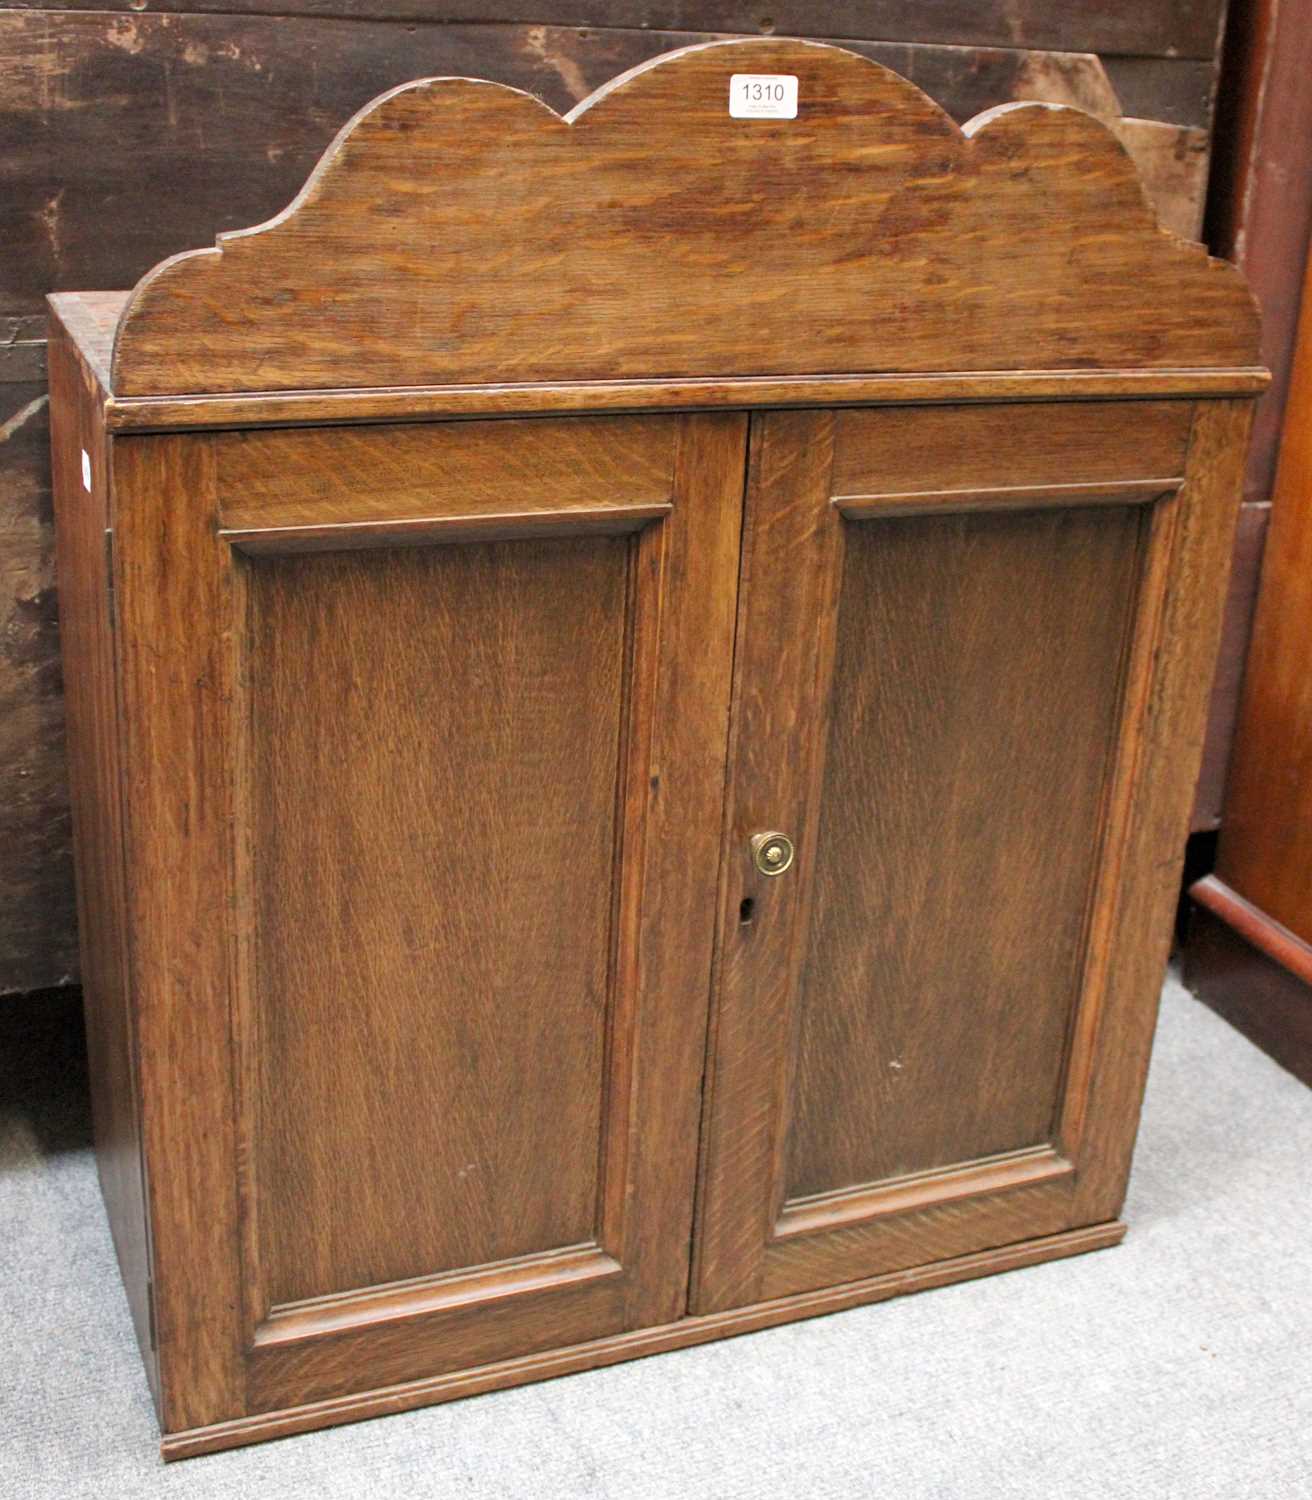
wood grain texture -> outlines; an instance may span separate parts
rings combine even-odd
[[[1275,478],[1283,420],[1293,372],[1308,251],[1312,232],[1312,92],[1305,82],[1312,73],[1312,31],[1300,6],[1284,0],[1238,0],[1231,5],[1218,104],[1217,166],[1209,207],[1209,237],[1219,253],[1239,265],[1262,310],[1262,360],[1272,371],[1272,393],[1256,411],[1245,483],[1245,499],[1253,504],[1270,501]]]
[[[352,15],[181,5],[168,15],[137,0],[115,15],[113,6],[0,8],[0,83],[8,208],[6,252],[0,259],[0,349],[8,320],[40,319],[40,297],[52,289],[131,286],[157,261],[273,215],[292,198],[341,123],[379,93],[420,76],[480,77],[529,91],[563,113],[617,74],[673,49],[712,40],[723,31],[689,10],[676,20],[683,28],[553,25],[539,12],[505,24],[433,18],[431,7],[405,24],[352,9]],[[1114,123],[1123,115],[1152,122],[1171,147],[1154,151],[1152,160],[1196,162],[1210,121],[1212,57],[1095,56],[1097,24],[1087,15],[1067,51],[1034,51],[1014,34],[988,47],[948,28],[947,44],[934,44],[928,15],[901,0],[903,40],[856,25],[846,45],[911,79],[960,123],[1001,102],[1027,98],[1074,104]],[[1179,230],[1197,218],[1201,184],[1162,181],[1163,197],[1150,177],[1161,222]],[[39,325],[14,336],[39,339]],[[805,22],[792,31],[823,35]],[[1151,166],[1131,136],[1126,144]]]
[[[806,33],[827,37],[888,37],[1011,47],[1079,47],[1098,51],[1169,57],[1211,57],[1222,7],[1219,0],[1190,4],[1175,0],[1135,5],[1122,1],[1075,0],[1055,10],[1047,0],[1017,0],[1006,9],[969,0],[944,0],[927,13],[909,9],[897,0],[827,0],[822,5],[791,0],[766,19],[741,0],[697,0],[691,4],[667,0],[577,0],[526,7],[522,0],[445,0],[441,14],[452,20],[483,19],[511,23],[528,19],[569,25],[650,28],[692,23],[708,31]],[[377,16],[422,19],[432,12],[423,0],[211,0],[149,0],[146,9],[163,13],[186,11],[244,14]],[[7,8],[59,11],[138,9],[132,0],[40,0],[4,0]]]
[[[896,403],[1212,397],[1261,393],[1269,383],[1268,373],[1257,365],[1211,369],[936,373],[922,375],[790,376],[536,384],[259,393],[171,397],[111,397],[104,415],[110,431],[139,432],[453,418],[470,416],[736,409],[747,410],[780,406],[812,407]]]
[[[620,1276],[624,1267],[592,1243],[581,1243],[481,1265],[357,1289],[345,1295],[330,1294],[273,1307],[255,1330],[253,1344],[256,1349],[305,1344],[323,1335],[342,1332],[367,1333],[390,1324],[403,1324],[413,1348],[415,1321],[429,1314],[494,1306],[540,1291],[558,1292],[574,1284]]]
[[[837,497],[942,491],[1079,485],[1182,474],[1192,408],[1185,401],[1136,404],[1132,419],[1123,404],[1086,401],[1068,406],[1045,403],[1000,407],[906,407],[897,411],[857,410],[842,412],[837,419],[833,489]]]
[[[1312,293],[1312,262],[1306,268],[1302,318],[1243,689],[1217,863],[1218,876],[1254,906],[1307,942],[1312,942],[1312,729],[1312,686],[1307,669],[1307,638],[1312,626]]]
[[[946,515],[836,523],[829,455],[848,415],[782,414],[763,419],[749,480],[715,1025],[712,1035],[695,1309],[707,1312],[1094,1221],[1123,1185],[1164,950],[1146,936],[1169,928],[1168,884],[1183,846],[1185,809],[1161,766],[1159,746],[1177,733],[1186,759],[1198,750],[1205,661],[1217,617],[1206,592],[1219,583],[1233,519],[1244,408],[1204,402],[1193,415],[1183,486],[1146,505],[985,515]],[[781,827],[797,837],[798,866],[762,894],[735,855],[753,827]],[[940,1072],[902,1113],[899,1091],[916,1074],[915,1045]],[[972,445],[952,441],[951,411],[938,412],[941,466]],[[949,680],[938,675],[958,646],[985,654]],[[907,1049],[883,1044],[905,992]],[[945,567],[964,548],[949,574],[900,573],[910,559]],[[1152,911],[1126,910],[1125,889],[1152,890]],[[978,443],[985,471],[1005,480],[1007,462]],[[957,807],[962,821],[942,840],[928,831]],[[1146,451],[1160,441],[1160,414],[1146,410]],[[1069,471],[1058,441],[1047,447],[1050,474]],[[874,431],[889,412],[854,415],[853,424]],[[979,409],[961,408],[967,434],[982,429]],[[1024,444],[1011,448],[1013,472],[1032,462]],[[1184,407],[1168,450],[1178,464]],[[1125,406],[1120,424],[1133,434],[1138,411]],[[938,847],[952,848],[950,866],[932,865]],[[785,596],[812,622],[798,630]],[[902,977],[943,965],[901,991]],[[849,454],[834,471],[859,472]]]
[[[563,112],[616,74],[673,48],[711,40],[725,13],[687,6],[656,24],[552,25],[537,11],[519,21],[439,20],[408,6],[157,4],[111,0],[105,4],[0,5],[0,139],[4,140],[6,225],[0,272],[0,429],[14,422],[0,468],[0,596],[8,623],[0,660],[0,894],[7,915],[0,953],[0,991],[67,982],[77,971],[66,786],[45,424],[44,294],[52,287],[129,286],[159,260],[276,213],[292,198],[343,119],[378,93],[419,75],[474,75],[528,90]],[[1006,24],[974,5],[928,16],[915,6],[842,12],[844,46],[907,77],[960,123],[1001,102],[1024,99],[1076,105],[1108,123],[1131,153],[1162,225],[1193,236],[1201,209],[1214,69],[1212,56],[1178,54],[1194,20],[1159,0],[1142,16],[1108,25],[1102,9],[1061,19],[1050,10],[1011,11]],[[1065,27],[1071,48],[1136,46],[1132,36],[1170,38],[1156,53],[1050,49],[1055,25]],[[815,10],[794,27],[823,34],[829,13]]]
[[[713,1012],[707,1059],[692,1310],[704,1314],[762,1299],[762,1251],[780,1207],[773,1189],[782,1090],[786,1086],[787,1046],[809,887],[809,869],[825,727],[824,706],[832,663],[843,535],[839,515],[828,504],[836,415],[823,412],[767,412],[753,418],[747,482],[722,853]],[[750,839],[768,828],[785,831],[797,850],[797,868],[782,878],[763,878],[751,860]]]
[[[1078,1159],[1082,1153],[1089,1108],[1089,1083],[1097,1058],[1110,975],[1118,960],[1111,937],[1118,915],[1117,900],[1135,835],[1134,802],[1151,770],[1145,752],[1173,563],[1180,532],[1180,490],[1170,492],[1142,518],[1140,539],[1141,561],[1124,652],[1121,714],[1109,767],[1099,849],[1089,898],[1080,997],[1074,1012],[1068,1042],[1063,1095],[1056,1131],[1062,1150]]]
[[[69,983],[78,976],[71,826],[66,777],[65,710],[60,662],[54,531],[49,474],[50,431],[48,395],[42,369],[24,370],[24,380],[0,381],[0,913],[0,995]]]
[[[647,797],[641,857],[649,894],[633,905],[638,918],[625,959],[636,967],[640,999],[637,1055],[665,1059],[665,1068],[640,1071],[635,1126],[650,1136],[643,1152],[651,1166],[636,1183],[628,1219],[643,1259],[666,1267],[665,1275],[632,1284],[626,1305],[630,1326],[666,1321],[687,1311],[712,959],[714,945],[734,651],[748,421],[741,413],[688,416],[681,421],[676,458],[676,505],[681,497],[689,521],[681,532],[669,528],[667,550],[647,563],[665,574],[669,598],[658,621],[662,651],[654,664],[644,732],[631,774]]]
[[[1209,200],[1209,241],[1218,253],[1240,265],[1263,312],[1263,360],[1272,370],[1272,390],[1254,415],[1254,436],[1245,473],[1245,501],[1254,506],[1270,504],[1299,325],[1299,308],[1312,230],[1312,35],[1301,7],[1284,0],[1233,0],[1229,8],[1218,99],[1215,166]],[[1194,826],[1217,826],[1222,821],[1223,776],[1233,749],[1248,637],[1258,593],[1257,569],[1250,549],[1258,519],[1240,522],[1240,550],[1233,562],[1237,589],[1221,650]]]
[[[955,1199],[967,1199],[1071,1176],[1075,1165],[1047,1143],[936,1170],[911,1173],[881,1182],[793,1198],[784,1203],[772,1234],[776,1241],[951,1203]]]
[[[1219,638],[1225,584],[1242,486],[1241,477],[1252,413],[1248,402],[1200,402],[1194,418],[1184,488],[1164,505],[1174,508],[1170,550],[1163,563],[1162,597],[1151,644],[1151,665],[1137,711],[1133,765],[1123,771],[1126,827],[1111,913],[1101,945],[1111,960],[1099,1006],[1099,1045],[1091,1058],[1074,1222],[1091,1222],[1117,1213],[1124,1196],[1178,892],[1189,814],[1205,730],[1208,682]]]
[[[1021,511],[1044,509],[1087,509],[1091,507],[1120,507],[1149,504],[1180,487],[1180,477],[1151,480],[1100,481],[1063,484],[1038,484],[929,490],[833,497],[831,502],[846,520],[865,520],[880,517]]]
[[[282,224],[159,269],[121,321],[117,358],[143,380],[96,402],[96,441],[112,453],[126,888],[167,1447],[179,1454],[582,1367],[1112,1241],[1133,1138],[1188,800],[1175,771],[1196,752],[1250,403],[1257,386],[1251,306],[1237,277],[1156,230],[1122,148],[1086,115],[1040,105],[1000,111],[963,132],[906,82],[838,49],[757,41],[693,50],[618,80],[567,122],[524,94],[458,79],[403,88],[361,116]],[[734,69],[798,72],[804,108],[797,122],[730,122],[723,90]],[[771,826],[795,837],[798,863],[779,881],[755,870],[748,839]],[[59,299],[101,367],[114,298]],[[80,499],[63,463],[60,506]]]
[[[544,1265],[540,1285],[520,1285],[505,1296],[459,1298],[435,1307],[422,1303],[396,1315],[375,1317],[359,1308],[344,1326],[326,1329],[283,1343],[259,1338],[246,1356],[246,1408],[249,1413],[276,1411],[315,1401],[341,1398],[359,1390],[363,1379],[393,1386],[617,1334],[625,1329],[623,1276],[578,1279],[564,1266]]]
[[[1086,898],[1097,848],[1104,784],[1118,720],[1121,654],[1138,570],[1139,515],[1132,507],[1001,516],[950,516],[858,523],[848,530],[821,820],[811,856],[816,887],[802,997],[786,1181],[788,1199],[865,1184],[1037,1145],[1049,1138],[1061,1084],[1066,1032],[1077,993]]]
[[[136,980],[153,1216],[157,1222],[165,1427],[357,1389],[362,1367],[395,1383],[679,1317],[685,1302],[725,737],[745,418],[651,420],[644,449],[631,421],[558,424],[529,438],[509,423],[505,486],[526,490],[525,452],[536,451],[543,483],[601,490],[604,438],[614,432],[609,499],[657,485],[669,507],[635,536],[239,558],[214,528],[226,502],[268,472],[306,472],[306,445],[321,444],[324,474],[338,473],[341,433],[281,433],[248,448],[229,435],[126,439],[115,483],[133,518],[119,541],[124,610],[125,713],[151,718],[128,746],[134,939],[149,948]],[[470,456],[465,504],[495,513],[505,491],[475,481],[489,449],[481,427],[402,429],[398,446],[433,477]],[[153,863],[170,844],[187,862],[186,879],[167,881]],[[199,602],[213,627],[198,641],[179,624]],[[187,1184],[216,1182],[201,1204]]]
[[[338,428],[297,440],[284,432],[243,432],[221,437],[215,450],[221,490],[221,535],[247,552],[396,544],[400,541],[448,540],[636,530],[669,512],[673,479],[675,418],[603,418],[572,421],[469,423],[452,426]],[[616,472],[624,474],[623,488],[616,487]]]
[[[276,1305],[592,1241],[595,1231],[609,953],[609,903],[623,691],[629,543],[621,539],[512,543],[260,560],[249,573],[251,622],[245,657],[252,716],[251,816],[257,839],[258,1214],[267,1294]],[[307,789],[334,817],[307,817]]]
[[[79,971],[60,645],[56,572],[56,540],[50,481],[51,440],[44,316],[0,316],[0,914],[0,996],[74,983]]]
[[[533,858],[520,872],[472,871],[470,890],[523,892],[474,942],[469,889],[437,896],[444,923],[431,960],[461,973],[486,960],[506,978],[505,1017],[486,1014],[483,983],[449,993],[437,1035],[464,1017],[463,1035],[449,1051],[452,1072],[420,1185],[445,1236],[462,1235],[460,1273],[373,1292],[350,1306],[330,1297],[296,1309],[286,1338],[278,1315],[257,1330],[247,1369],[252,1410],[358,1389],[362,1367],[394,1383],[680,1315],[686,1304],[696,1117],[712,934],[711,899],[727,715],[732,589],[736,561],[744,419],[729,417],[683,421],[676,437],[673,513],[630,542],[509,544],[491,550],[510,558],[618,548],[630,559],[619,597],[600,610],[583,565],[543,589],[475,590],[491,629],[464,669],[438,674],[430,691],[445,695],[465,671],[468,690],[457,701],[483,692],[488,730],[508,740],[481,758],[451,725],[445,762],[417,740],[421,785],[447,762],[484,786],[488,808],[480,820],[480,795],[450,821],[477,859],[486,860],[489,830],[520,808],[528,820],[517,841]],[[501,1140],[527,1176],[486,1186],[451,1184],[485,1206],[472,1225],[450,1226],[435,1211],[452,1198],[430,1166],[450,1153],[444,1138],[461,1114],[484,1156]],[[568,1231],[597,1241],[606,1254],[484,1263],[479,1251],[515,1252],[534,1220],[525,1194],[541,1209],[539,1246]],[[524,631],[546,650],[543,680],[521,684],[522,709],[484,683]],[[597,962],[593,934],[601,933],[603,969],[582,1012],[542,989],[556,971]],[[590,651],[604,654],[617,626],[629,686],[574,682]],[[572,802],[568,819],[551,820],[550,809],[600,763],[612,778],[605,810]],[[523,713],[559,715],[579,764],[565,769],[529,731]],[[431,1263],[439,1247],[396,1233],[394,1216],[380,1218],[380,1251]],[[371,1122],[363,1137],[399,1171],[413,1171],[410,1145]],[[581,858],[590,839],[618,856],[602,890],[588,886]],[[561,598],[572,591],[595,616],[562,630]],[[572,1069],[554,1032],[571,1018],[584,1063]],[[396,1011],[393,1035],[419,1021],[426,1001]],[[472,568],[489,548],[435,548]],[[509,1123],[540,1106],[548,1113],[518,1137]],[[396,892],[375,883],[374,909],[396,910]],[[597,733],[614,738],[609,759],[585,753]],[[417,1100],[433,1073],[433,1057],[413,1073]],[[382,850],[411,848],[411,837],[376,844],[373,825],[363,837]],[[652,423],[652,446],[664,452],[669,426]],[[558,659],[571,674],[553,691],[550,664]],[[521,1038],[509,1046],[497,1039],[517,1018]],[[482,1061],[470,1050],[485,1032],[493,1045]],[[420,901],[415,920],[432,924],[433,903]],[[590,1196],[584,1222],[561,1219]],[[489,1225],[519,1239],[491,1244]],[[562,950],[562,917],[575,925]],[[586,724],[570,716],[591,701]],[[251,1260],[271,1263],[262,1245]]]
[[[58,572],[61,600],[61,638],[66,677],[68,767],[72,792],[82,981],[98,1174],[135,1331],[157,1407],[159,1402],[159,1367],[153,1331],[151,1248],[145,1201],[141,1096],[131,978],[124,859],[122,728],[116,681],[110,539],[112,532],[108,441],[99,417],[105,394],[93,371],[80,361],[68,335],[56,321],[51,342],[51,376],[53,396],[52,459],[56,485],[73,501],[60,506],[57,517]],[[90,487],[83,482],[83,458],[90,466]]]
[[[1116,1245],[1126,1234],[1124,1223],[1109,1222],[948,1260],[906,1272],[866,1278],[822,1290],[636,1330],[588,1344],[508,1360],[489,1367],[298,1406],[186,1432],[166,1434],[160,1449],[165,1460],[176,1460],[297,1433],[421,1407],[667,1351],[782,1324]]]
[[[1312,92],[1305,82],[1312,73],[1312,32],[1300,7],[1285,0],[1235,0],[1228,9],[1218,102],[1215,164],[1208,210],[1208,238],[1218,253],[1239,264],[1261,307],[1263,359],[1274,376],[1270,393],[1257,408],[1245,479],[1245,502],[1256,507],[1270,503],[1294,357],[1306,260],[1312,238]],[[1223,641],[1212,708],[1195,827],[1217,826],[1222,816],[1223,775],[1231,758],[1248,634],[1257,597],[1257,562],[1251,550],[1261,523],[1256,512],[1241,522],[1233,573],[1236,588]]]
[[[108,397],[104,421],[111,431],[177,431],[240,427],[251,442],[255,428],[274,426],[413,421],[438,418],[764,407],[779,405],[828,407],[867,403],[1062,402],[1257,394],[1269,385],[1269,375],[1260,365],[1227,368],[1007,371],[839,376],[743,376],[721,379],[660,379],[246,393],[173,397]],[[78,346],[97,369],[110,367],[115,320],[129,299],[129,293],[60,293],[49,300],[75,334]],[[1083,452],[1081,468],[1098,475],[1129,472],[1119,460],[1099,458],[1097,445],[1085,440],[1081,423],[1048,404],[1048,414],[1074,450]],[[1147,418],[1150,432],[1160,426],[1161,436],[1147,450],[1165,470],[1173,453],[1169,408],[1158,419]],[[1119,454],[1114,406],[1094,408],[1089,429]],[[1042,422],[1028,421],[1026,405],[1010,409],[1029,441],[1045,441]],[[977,434],[992,446],[1001,444],[1001,435],[984,427]],[[932,416],[911,429],[932,431]],[[930,450],[921,442],[922,460]]]
[[[1257,332],[1249,296],[1229,269],[1157,229],[1132,164],[1108,131],[1077,110],[1022,105],[986,113],[962,131],[906,81],[848,52],[800,42],[731,42],[675,52],[602,88],[565,119],[515,90],[463,80],[428,80],[386,94],[345,126],[294,204],[273,222],[159,267],[139,285],[117,331],[113,371],[117,395],[420,383],[756,373],[769,346],[786,347],[793,372],[1246,364]],[[794,122],[731,120],[725,104],[733,72],[796,73],[803,103]],[[725,298],[725,279],[750,264],[759,294]],[[398,195],[395,172],[403,161],[413,187]],[[843,185],[852,170],[864,174],[857,198]],[[252,342],[264,352],[254,368],[246,355]]]
[[[240,1283],[240,1224],[236,1174],[237,1120],[230,1013],[241,913],[235,913],[231,883],[234,770],[230,726],[237,685],[231,638],[235,585],[230,564],[212,535],[217,503],[212,455],[202,443],[166,437],[115,440],[112,482],[115,510],[114,575],[126,831],[127,916],[132,948],[132,998],[137,1030],[149,1215],[154,1255],[162,1424],[167,1429],[231,1418],[245,1410]],[[61,487],[61,504],[76,504],[77,489]]]

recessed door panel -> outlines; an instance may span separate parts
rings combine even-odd
[[[1072,1228],[1091,1057],[1100,1045],[1096,1013],[1107,972],[1102,942],[1127,829],[1139,721],[1150,699],[1163,560],[1171,539],[1189,428],[1187,407],[1156,404],[768,413],[753,418],[747,500],[694,1307],[706,1312],[838,1284]],[[769,829],[789,835],[797,852],[783,874],[759,864],[753,839]]]
[[[1137,569],[1140,517],[1135,509],[1109,507],[1000,515],[948,515],[844,523],[844,561],[818,820],[814,833],[812,909],[800,982],[797,1054],[789,1104],[785,1202],[1041,1145],[1053,1130],[1069,1022],[1078,996],[1082,939],[1116,723],[1126,632]]]
[[[598,1232],[601,1131],[613,930],[612,916],[631,537],[598,537],[575,541],[522,541],[258,558],[249,571],[251,634],[247,662],[251,709],[259,1088],[257,1214],[268,1297],[276,1305],[592,1242]],[[307,787],[330,816],[307,816]]]

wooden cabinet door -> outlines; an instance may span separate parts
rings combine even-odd
[[[1228,405],[1153,402],[781,412],[754,417],[745,521],[719,943],[694,1309],[708,1312],[870,1277],[1116,1218],[1133,1137],[1201,733],[1207,641],[1193,625],[1199,577],[1217,579],[1229,532],[1236,465],[1224,455],[1245,417]],[[775,829],[793,840],[796,858],[780,876],[758,873],[749,841]]]
[[[131,785],[134,961],[145,1063],[155,1251],[166,1426],[172,1431],[490,1364],[678,1317],[685,1309],[713,929],[747,417],[729,416],[527,420],[142,437],[117,444],[119,631]]]

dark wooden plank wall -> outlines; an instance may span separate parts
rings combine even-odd
[[[1224,0],[837,0],[804,4],[796,0],[488,0],[185,0],[69,0],[37,6],[0,0],[0,654],[0,992],[57,985],[76,975],[48,470],[42,299],[51,290],[127,288],[158,259],[267,217],[287,203],[337,128],[354,110],[386,87],[425,74],[466,72],[530,89],[561,110],[618,72],[660,52],[719,34],[804,34],[840,40],[912,78],[959,120],[1009,98],[1039,98],[1079,104],[1112,121],[1142,166],[1164,222],[1190,234],[1200,225]]]

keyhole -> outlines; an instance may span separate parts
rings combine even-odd
[[[752,922],[754,914],[754,898],[748,897],[740,901],[739,920],[741,925],[748,925]]]

